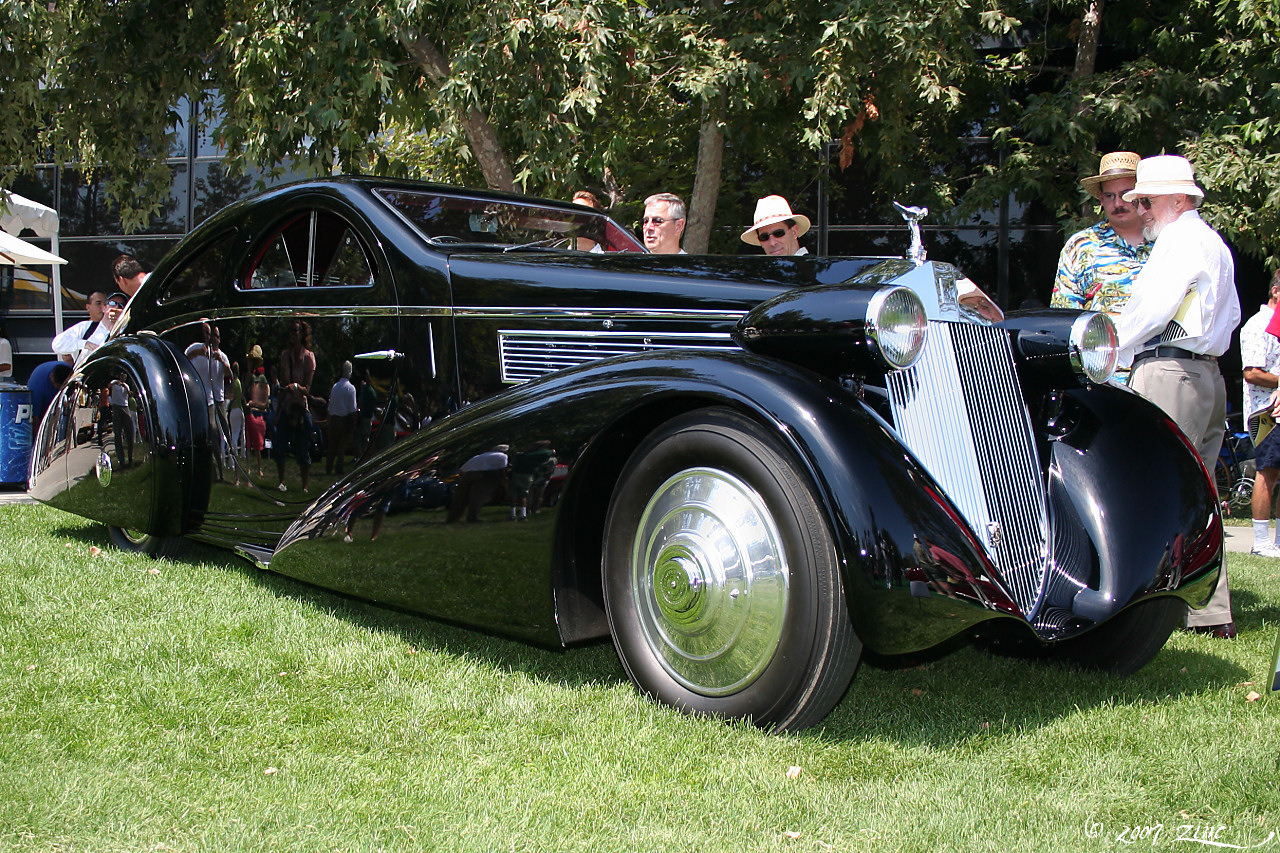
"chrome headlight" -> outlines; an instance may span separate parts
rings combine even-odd
[[[876,292],[868,304],[866,316],[866,329],[868,338],[874,342],[882,358],[894,368],[905,368],[913,364],[922,351],[926,338],[927,320],[922,302],[915,292],[905,287],[885,287]]]
[[[1117,335],[1113,321],[1107,315],[1096,313],[1084,313],[1074,321],[1070,331],[1069,352],[1072,367],[1078,375],[1090,382],[1098,384],[1106,382],[1114,373],[1117,361]]]

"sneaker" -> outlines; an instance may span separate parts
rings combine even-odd
[[[277,490],[281,492],[287,492],[287,486],[282,482],[278,484]]]
[[[1280,547],[1271,542],[1264,542],[1253,545],[1250,554],[1267,557],[1280,558]]]

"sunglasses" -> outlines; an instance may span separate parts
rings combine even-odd
[[[782,239],[787,233],[785,228],[780,228],[769,232],[757,232],[758,239],[762,243],[772,239]]]
[[[656,226],[660,226],[671,220],[659,217],[644,217],[642,220],[642,224],[652,224]]]
[[[1140,206],[1143,210],[1150,211],[1152,207],[1152,201],[1151,197],[1141,197],[1136,199],[1135,200],[1136,204]]]
[[[117,300],[112,300],[105,303],[107,307],[118,308],[123,309],[126,304]]]

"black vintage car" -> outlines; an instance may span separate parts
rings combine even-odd
[[[1107,381],[1114,364],[1114,329],[1103,315],[1037,310],[990,323],[958,301],[955,268],[914,258],[654,256],[602,213],[571,204],[422,184],[348,178],[291,185],[230,206],[188,236],[133,297],[124,331],[81,364],[38,431],[30,491],[43,502],[104,522],[119,545],[165,556],[194,539],[231,548],[264,568],[344,593],[553,646],[611,637],[628,673],[647,694],[680,708],[791,730],[819,722],[843,696],[863,652],[901,656],[968,635],[990,645],[1127,674],[1151,659],[1187,611],[1210,597],[1222,564],[1222,527],[1211,480],[1184,436],[1155,406]],[[259,464],[236,447],[234,416],[215,400],[214,328],[247,382],[260,347],[273,398],[262,406],[277,460]],[[363,405],[353,422],[326,410],[346,361]],[[335,454],[347,473],[320,474]]]

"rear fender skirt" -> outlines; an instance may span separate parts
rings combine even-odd
[[[166,341],[146,334],[119,338],[95,351],[74,373],[49,408],[34,443],[31,494],[45,503],[101,522],[156,536],[178,536],[193,530],[207,506],[211,473],[211,457],[204,392],[185,357]]]
[[[957,512],[882,421],[842,387],[792,365],[745,353],[659,351],[600,361],[530,382],[443,419],[393,447],[326,494],[287,531],[269,566],[287,575],[406,608],[552,644],[599,634],[599,538],[611,487],[631,451],[653,427],[678,413],[703,406],[729,405],[776,429],[795,450],[801,466],[818,487],[837,542],[854,629],[869,647],[880,652],[910,651],[934,645],[987,618],[1018,614]],[[452,522],[442,499],[428,499],[404,530],[405,545],[395,545],[398,528],[380,519],[376,544],[369,541],[378,506],[395,506],[397,491],[410,481],[457,486],[465,461],[502,445],[512,454],[546,441],[569,471],[553,523],[468,525],[460,510]],[[453,549],[457,541],[482,542],[486,553],[519,555],[519,560],[478,559]],[[384,544],[406,554],[404,568],[395,569],[370,546]],[[483,506],[479,522],[505,520],[505,507]]]

